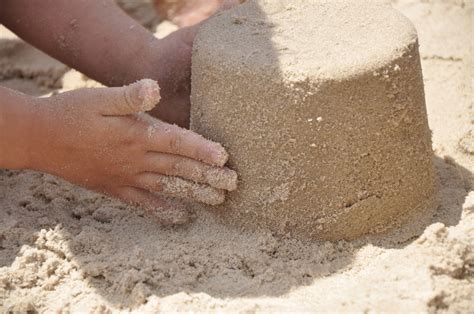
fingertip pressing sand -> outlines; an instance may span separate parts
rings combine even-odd
[[[428,125],[416,31],[410,21],[388,5],[373,2],[293,1],[258,1],[254,0],[212,19],[203,26],[197,37],[193,56],[191,129],[225,145],[231,156],[230,164],[240,175],[239,189],[229,194],[221,212],[225,221],[252,229],[272,230],[275,234],[326,240],[352,239],[365,234],[382,232],[406,222],[414,214],[434,207],[437,182],[432,162],[431,135]]]
[[[225,168],[223,172],[220,168],[209,167],[204,174],[205,181],[209,183],[213,187],[229,191],[233,191],[237,189],[238,181],[237,173],[233,171],[226,169]]]
[[[157,82],[153,80],[149,79],[143,79],[136,83],[140,86],[137,97],[142,101],[142,111],[148,111],[154,108],[159,102],[161,98],[160,93],[160,88]]]
[[[223,190],[217,189],[210,186],[191,182],[177,177],[168,177],[164,176],[160,178],[161,185],[163,188],[163,193],[169,196],[184,199],[192,200],[206,204],[211,205],[216,205],[224,203],[225,193]]]

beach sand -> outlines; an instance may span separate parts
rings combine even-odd
[[[472,190],[474,165],[474,134],[472,38],[473,34],[473,2],[460,0],[438,1],[396,0],[392,4],[413,21],[419,33],[429,124],[433,132],[434,162],[440,179],[439,206],[433,213],[425,213],[401,229],[380,236],[340,242],[303,242],[261,233],[244,233],[218,222],[212,213],[197,208],[194,222],[180,227],[161,227],[144,218],[141,212],[119,202],[74,186],[52,176],[28,171],[0,170],[0,310],[51,312],[141,312],[197,311],[256,312],[282,311],[421,312],[470,312],[474,305],[474,194]],[[37,96],[73,89],[100,85],[46,56],[22,42],[4,28],[0,28],[0,84]],[[156,24],[145,8],[131,7],[132,13],[155,31]],[[167,23],[157,26],[161,35],[174,28]]]

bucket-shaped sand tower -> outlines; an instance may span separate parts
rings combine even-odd
[[[227,223],[253,230],[258,229],[269,230],[278,235],[327,240],[350,239],[366,234],[380,232],[399,225],[432,205],[436,189],[436,178],[432,160],[431,135],[428,125],[416,31],[410,21],[389,6],[368,1],[253,0],[214,17],[202,27],[195,41],[192,74],[192,104],[191,129],[225,145],[231,155],[230,166],[239,172],[239,189],[228,194],[227,201],[216,211]]]

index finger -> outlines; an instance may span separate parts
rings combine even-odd
[[[159,152],[172,154],[190,158],[215,166],[222,167],[226,164],[229,155],[221,144],[206,139],[202,136],[196,133],[186,129],[160,121],[155,121],[149,128],[148,133],[150,147],[149,151]]]

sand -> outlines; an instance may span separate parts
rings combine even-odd
[[[401,0],[393,3],[413,21],[419,32],[429,123],[432,130],[436,169],[440,179],[439,206],[433,215],[422,215],[404,228],[382,237],[367,238],[354,241],[311,243],[275,237],[271,234],[242,233],[237,229],[220,224],[212,213],[197,210],[194,223],[179,227],[161,227],[142,217],[140,211],[104,197],[73,186],[51,176],[25,171],[17,172],[4,170],[0,172],[0,308],[19,311],[34,310],[41,312],[166,312],[175,311],[242,312],[299,311],[388,312],[469,312],[474,301],[473,274],[474,193],[472,189],[474,165],[472,150],[473,113],[472,102],[472,3],[457,0],[441,1],[423,1]],[[58,88],[69,89],[99,85],[75,72],[60,73],[68,69],[24,44],[18,43],[24,54],[0,53],[1,83],[36,95],[58,92]],[[1,28],[0,48],[7,40],[19,42]]]
[[[225,222],[245,228],[271,231],[277,235],[303,239],[330,240],[352,239],[370,233],[380,233],[409,220],[416,214],[436,207],[437,180],[432,161],[431,135],[428,125],[416,31],[410,21],[389,5],[370,2],[346,2],[293,0],[281,1],[253,0],[235,9],[218,15],[201,28],[194,45],[192,79],[191,129],[224,145],[230,153],[230,164],[239,174],[239,189],[231,193],[219,212]]]

